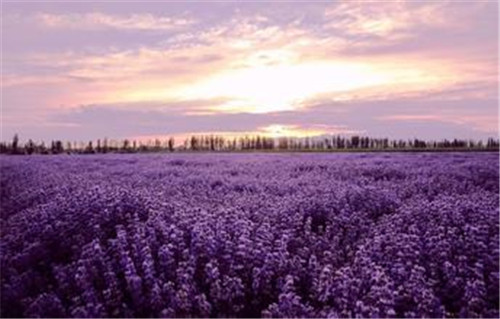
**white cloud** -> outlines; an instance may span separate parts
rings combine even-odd
[[[150,14],[134,14],[126,16],[114,15],[110,15],[97,12],[82,14],[63,14],[59,15],[55,14],[41,13],[37,15],[38,20],[45,26],[53,28],[65,28],[91,30],[111,29],[128,30],[169,30],[181,28],[191,25],[195,22],[192,18],[157,16]]]
[[[346,2],[344,2],[325,11],[325,17],[331,21],[327,26],[333,29],[339,30],[349,36],[372,36],[394,41],[410,37],[415,29],[428,26],[445,26],[450,20],[446,17],[445,2],[428,2],[413,6],[408,1],[381,1],[364,3]]]

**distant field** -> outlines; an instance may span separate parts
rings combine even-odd
[[[404,317],[499,317],[499,153],[441,153],[264,154],[167,154],[24,156],[0,156],[1,240],[1,317],[131,317]]]

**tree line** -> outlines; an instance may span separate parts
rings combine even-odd
[[[42,141],[38,143],[30,139],[24,143],[20,143],[17,133],[10,142],[0,142],[0,154],[60,154],[133,153],[164,152],[195,151],[276,151],[328,151],[371,150],[429,151],[436,150],[499,150],[499,139],[489,138],[485,141],[466,140],[460,139],[432,141],[417,139],[404,140],[400,139],[376,138],[365,136],[338,136],[306,138],[284,137],[275,138],[257,135],[232,138],[216,135],[194,135],[185,139],[182,144],[176,145],[174,138],[170,137],[163,140],[159,139],[150,140],[146,142],[126,139],[122,140],[97,139],[96,141],[80,142],[64,142],[60,140],[53,140],[49,145]]]

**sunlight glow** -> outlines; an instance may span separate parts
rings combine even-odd
[[[347,92],[353,92],[362,93],[370,90],[390,87],[393,92],[403,83],[408,87],[415,86],[439,85],[440,77],[435,77],[417,68],[401,68],[371,63],[366,63],[343,61],[316,61],[312,62],[261,65],[253,65],[237,69],[231,69],[177,90],[177,98],[181,100],[223,98],[229,102],[215,106],[211,111],[234,112],[265,113],[299,109],[304,101],[326,94],[330,97]]]
[[[186,99],[227,97],[230,101],[217,109],[221,111],[232,111],[258,113],[292,110],[303,100],[325,92],[340,92],[389,83],[391,79],[387,74],[376,72],[370,67],[366,65],[351,64],[345,63],[316,62],[303,64],[287,65],[255,66],[238,70],[231,70],[198,83],[181,91],[180,97]]]
[[[300,127],[296,125],[284,125],[275,124],[265,127],[259,128],[258,134],[264,135],[264,136],[277,138],[282,137],[300,137],[313,136],[328,133],[324,130],[314,129],[305,129]]]

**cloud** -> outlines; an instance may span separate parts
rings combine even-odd
[[[479,103],[475,100],[437,100],[431,101],[391,100],[389,101],[363,101],[333,102],[312,106],[305,110],[295,110],[263,114],[249,113],[220,113],[198,114],[192,110],[203,110],[212,101],[192,101],[192,106],[181,104],[164,105],[152,103],[142,103],[107,105],[89,105],[71,109],[61,109],[53,112],[42,121],[37,122],[17,133],[30,136],[35,132],[40,136],[56,138],[43,123],[71,123],[71,127],[66,128],[69,135],[79,139],[94,139],[106,137],[124,138],[134,136],[182,136],[193,134],[222,133],[227,136],[235,136],[255,133],[278,136],[286,134],[301,136],[327,134],[366,134],[371,136],[405,138],[485,138],[499,133],[495,122],[498,117],[497,101],[490,100]],[[54,131],[58,128],[52,127]]]
[[[450,113],[443,112],[445,113],[429,114],[405,114],[391,115],[379,117],[380,120],[387,121],[395,121],[421,123],[432,122],[449,123],[458,125],[471,127],[475,130],[493,134],[498,133],[498,119],[494,118],[489,115],[467,114],[456,114],[456,112]]]
[[[41,13],[37,15],[37,20],[43,25],[50,28],[65,28],[87,30],[118,29],[116,30],[136,30],[140,31],[163,30],[170,30],[174,29],[185,28],[195,23],[195,20],[181,17],[162,17],[147,13],[141,14],[132,14],[127,16],[111,15],[99,12],[93,12],[82,14],[59,14]]]
[[[205,29],[190,28],[180,32],[157,45],[123,50],[117,49],[93,54],[72,51],[58,54],[38,54],[23,60],[35,66],[59,67],[60,74],[39,77],[39,83],[56,82],[58,75],[61,82],[70,81],[71,90],[86,81],[89,85],[83,85],[88,92],[105,92],[101,97],[96,94],[78,101],[74,101],[73,105],[97,103],[122,103],[154,100],[168,102],[208,99],[228,100],[225,104],[216,106],[212,111],[229,112],[264,112],[300,108],[310,100],[327,98],[335,100],[389,98],[411,95],[415,96],[462,86],[471,79],[477,81],[491,65],[483,66],[477,70],[465,69],[461,62],[454,61],[453,56],[437,59],[426,59],[419,55],[382,55],[349,56],[341,51],[347,49],[345,39],[365,32],[378,37],[388,37],[414,28],[422,23],[437,25],[445,24],[442,4],[426,4],[410,10],[407,3],[361,4],[343,3],[328,10],[326,16],[334,19],[341,31],[327,35],[311,29],[297,19],[281,25],[271,17],[256,15],[232,18]],[[56,25],[70,21],[91,21],[83,24],[117,26],[158,26],[166,22],[149,14],[126,17],[95,13],[75,14],[76,19],[54,19]],[[36,82],[36,76],[14,76],[9,77],[9,85]],[[386,19],[395,22],[384,27]],[[63,17],[68,15],[52,15]]]
[[[405,135],[422,134],[449,134],[478,136],[495,131],[491,121],[486,123],[485,118],[497,114],[490,101],[498,101],[497,37],[491,27],[499,20],[490,11],[492,4],[455,4],[448,2],[341,2],[325,4],[265,6],[232,4],[202,13],[198,6],[167,10],[172,15],[160,17],[158,9],[136,15],[110,4],[101,13],[98,6],[64,7],[50,13],[16,13],[21,19],[9,19],[2,34],[9,42],[4,42],[3,97],[4,112],[9,132],[20,128],[43,135],[41,122],[56,123],[47,132],[65,131],[59,123],[73,123],[65,130],[85,139],[85,134],[114,136],[153,135],[161,133],[204,132],[254,132],[268,128],[301,133],[336,129],[384,135],[388,133]],[[447,112],[437,113],[433,108],[445,108]],[[12,50],[21,44],[25,46],[21,51]],[[41,22],[46,27],[37,34]],[[460,109],[456,116],[452,116],[455,107]],[[37,19],[28,23],[26,16]],[[34,23],[38,29],[29,29]],[[91,32],[95,30],[114,32]]]
[[[325,15],[334,21],[321,28],[329,31],[332,24],[338,24],[336,32],[325,34],[310,28],[298,19],[280,25],[272,16],[252,15],[232,18],[205,29],[190,28],[181,30],[158,45],[123,50],[111,48],[110,52],[89,53],[72,51],[54,54],[38,54],[24,59],[25,64],[32,62],[32,68],[59,66],[60,74],[51,74],[50,81],[55,81],[59,75],[61,81],[96,82],[108,93],[94,101],[86,99],[73,104],[108,103],[160,100],[164,101],[198,99],[233,98],[233,102],[221,107],[219,111],[252,111],[261,112],[299,107],[303,101],[328,95],[337,99],[387,97],[433,91],[460,85],[469,78],[476,80],[489,65],[478,70],[466,70],[450,56],[439,59],[425,59],[418,55],[361,56],[355,57],[346,55],[350,42],[345,40],[361,33],[384,37],[414,28],[421,24],[444,25],[444,4],[424,4],[413,9],[405,2],[357,4],[350,2],[332,6]],[[161,18],[147,14],[125,16],[95,13],[47,14],[44,19],[57,26],[65,24],[150,28],[172,24],[173,18]],[[9,76],[9,85],[36,82],[36,76]],[[43,84],[50,77],[40,76],[39,82]]]
[[[367,36],[381,38],[385,40],[394,41],[406,38],[411,36],[415,29],[432,26],[443,26],[450,22],[443,7],[447,7],[445,2],[426,2],[417,6],[413,5],[408,1],[400,1],[372,2],[362,3],[347,1],[342,1],[339,5],[331,6],[325,13],[326,18],[332,21],[326,25],[330,28],[339,31],[346,35],[353,36]]]
[[[470,64],[470,59],[483,59],[488,57],[497,60],[497,42],[490,40],[498,36],[498,2],[483,1],[458,3],[451,1],[372,1],[365,2],[341,1],[328,7],[324,12],[324,22],[323,34],[328,33],[333,35],[337,38],[337,42],[343,44],[336,47],[331,51],[350,56],[357,55],[361,56],[418,54],[423,58],[436,58],[445,59],[459,57]]]

